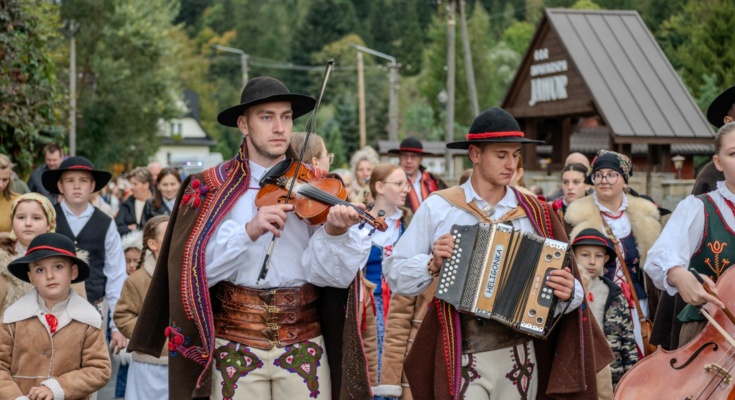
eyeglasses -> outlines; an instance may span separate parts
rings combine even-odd
[[[592,179],[593,183],[597,185],[598,184],[602,183],[603,179],[604,179],[610,184],[615,184],[618,180],[620,176],[620,174],[616,172],[611,172],[606,175],[605,175],[598,173],[593,174]]]
[[[327,156],[328,161],[330,165],[334,162],[335,156],[335,154],[333,153],[328,153]]]
[[[409,183],[407,181],[393,182],[386,182],[388,181],[382,183],[389,184],[395,184],[400,189],[404,189],[408,187],[409,187]]]

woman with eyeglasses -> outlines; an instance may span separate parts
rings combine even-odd
[[[374,206],[370,212],[374,217],[382,213],[388,228],[385,232],[375,231],[371,234],[372,245],[369,258],[363,270],[366,281],[366,300],[362,305],[371,307],[362,311],[366,315],[374,314],[378,325],[374,328],[367,326],[366,328],[376,330],[365,337],[370,343],[365,344],[370,375],[371,385],[376,386],[379,374],[384,332],[386,327],[385,318],[390,300],[390,291],[383,278],[382,269],[382,261],[392,254],[393,248],[408,224],[411,214],[409,210],[404,207],[410,187],[406,174],[400,166],[392,164],[378,164],[372,170],[368,185],[371,195],[374,200]],[[376,354],[370,354],[374,347]],[[373,332],[377,335],[376,339],[373,339]]]
[[[605,267],[602,274],[620,286],[631,307],[631,317],[634,322],[636,341],[640,357],[644,355],[644,338],[648,339],[647,331],[656,309],[659,292],[643,271],[647,253],[661,233],[661,225],[659,221],[659,212],[655,204],[645,199],[626,193],[629,178],[632,174],[633,165],[627,156],[612,151],[600,150],[592,162],[591,171],[584,182],[594,186],[594,191],[591,195],[575,201],[566,208],[565,221],[572,226],[570,240],[574,240],[581,231],[588,228],[594,228],[604,233],[612,242],[619,256],[611,259]]]

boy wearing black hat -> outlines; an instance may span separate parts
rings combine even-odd
[[[590,325],[589,310],[578,310],[583,301],[583,289],[573,274],[577,271],[572,263],[572,268],[553,272],[549,284],[562,304],[554,311],[560,313],[568,303],[569,307],[547,340],[536,340],[492,320],[474,318],[458,312],[451,306],[436,299],[427,313],[404,364],[404,369],[415,399],[462,397],[474,399],[529,398],[587,399],[597,397],[596,374],[611,361],[612,355],[599,327]],[[468,150],[473,169],[470,179],[461,186],[443,190],[428,198],[419,208],[410,225],[395,247],[392,255],[383,262],[384,275],[393,292],[408,296],[421,294],[439,273],[445,259],[452,257],[454,240],[449,232],[453,224],[470,225],[480,222],[508,223],[517,229],[563,241],[567,240],[563,227],[554,213],[534,196],[525,194],[509,186],[518,163],[522,144],[540,143],[526,138],[511,114],[499,108],[491,108],[477,116],[465,141],[448,143],[446,147]]]
[[[401,142],[398,149],[389,150],[388,153],[399,156],[399,165],[406,173],[411,184],[411,189],[407,196],[406,203],[411,209],[414,214],[422,202],[433,192],[447,188],[446,183],[437,176],[428,171],[422,164],[424,155],[432,155],[432,153],[425,152],[421,141],[414,137],[408,137]]]
[[[607,338],[615,358],[610,365],[613,387],[615,387],[624,374],[640,359],[636,346],[633,323],[628,310],[626,297],[620,287],[608,278],[602,275],[603,268],[610,259],[616,257],[615,251],[611,246],[607,238],[599,231],[593,228],[589,228],[581,231],[571,244],[573,249],[576,262],[586,290],[587,303],[598,324]],[[631,290],[626,285],[626,290]]]
[[[101,318],[97,310],[70,288],[72,283],[81,282],[89,277],[90,269],[88,264],[77,256],[75,247],[71,240],[57,233],[44,233],[32,240],[25,255],[9,264],[8,269],[16,277],[33,285],[34,289],[8,308],[3,316],[0,332],[0,399],[31,399],[48,400],[68,398],[86,398],[103,387],[110,378],[111,364],[105,341]]]
[[[64,160],[58,169],[44,171],[42,178],[43,185],[51,194],[59,194],[63,197],[62,201],[54,206],[57,217],[57,232],[69,238],[81,249],[89,253],[90,267],[90,277],[84,282],[88,301],[94,305],[98,305],[102,313],[103,320],[107,321],[107,309],[103,304],[104,299],[108,308],[113,311],[119,298],[126,275],[125,260],[120,238],[114,220],[90,204],[91,195],[105,187],[112,175],[108,172],[96,170],[91,162],[85,158],[76,156]],[[109,326],[112,330],[110,346],[116,353],[126,347],[127,340],[116,328],[110,318]]]

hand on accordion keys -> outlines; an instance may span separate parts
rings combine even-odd
[[[574,291],[575,279],[571,273],[570,269],[567,267],[560,270],[554,270],[550,272],[551,277],[549,278],[548,285],[550,288],[554,289],[554,294],[562,301],[569,301]]]
[[[438,274],[445,259],[451,258],[454,246],[454,239],[450,233],[448,233],[441,236],[434,242],[433,249],[433,257],[432,261],[428,266],[429,272],[432,274]]]

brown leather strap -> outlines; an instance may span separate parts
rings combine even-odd
[[[601,219],[606,231],[606,232],[613,242],[615,251],[628,284],[629,284],[631,293],[634,301],[639,319],[640,320],[644,319],[644,317],[641,309],[636,291],[628,271],[627,265],[622,254],[621,246],[619,241],[614,235],[611,228],[610,228],[603,215],[601,213]]]
[[[433,193],[440,196],[453,205],[478,217],[482,221],[488,223],[500,223],[515,220],[526,216],[525,210],[519,206],[503,215],[502,217],[497,220],[493,220],[476,205],[474,201],[466,202],[464,191],[460,186],[455,186]]]
[[[247,288],[227,282],[221,282],[213,288],[216,308],[214,317],[216,336],[225,339],[261,349],[270,349],[274,346],[283,347],[319,336],[321,334],[318,311],[316,307],[319,291],[316,286],[309,284],[295,288],[282,288],[262,290]]]

